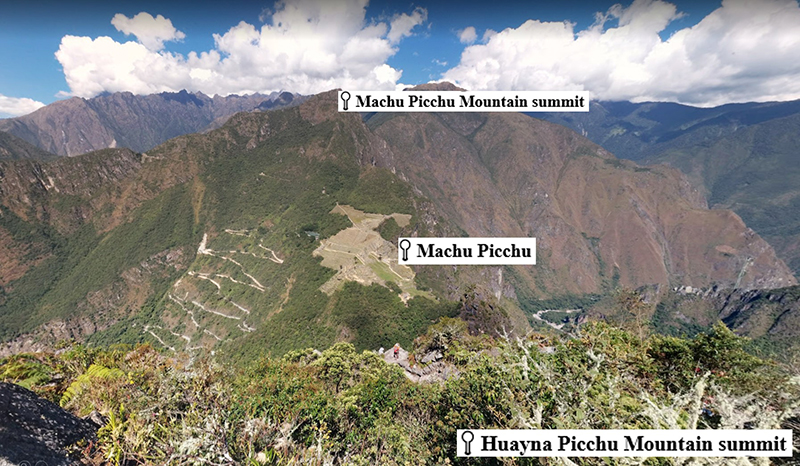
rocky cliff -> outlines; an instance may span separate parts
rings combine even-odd
[[[41,398],[32,392],[15,384],[0,382],[0,447],[0,464],[18,466],[41,464],[52,466],[63,466],[75,464],[67,455],[67,449],[82,440],[87,447],[89,441],[96,440],[96,430],[100,427],[87,420],[80,419],[51,402]]]

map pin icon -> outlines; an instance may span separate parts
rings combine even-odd
[[[408,239],[404,239],[400,241],[399,246],[403,253],[403,261],[408,261],[408,250],[410,249],[411,245],[410,241]]]
[[[347,91],[342,91],[340,95],[342,99],[343,103],[343,109],[344,111],[348,111],[348,102],[351,97],[351,94]]]
[[[467,455],[471,455],[471,442],[472,442],[474,438],[474,434],[470,431],[466,431],[462,433],[461,437],[465,444],[465,454]]]

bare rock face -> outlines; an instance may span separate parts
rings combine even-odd
[[[28,115],[0,121],[0,128],[45,150],[61,155],[75,155],[97,149],[112,147],[111,143],[114,139],[112,131],[104,125],[100,117],[90,106],[86,99],[77,98],[56,102],[40,109]]]
[[[382,355],[385,362],[389,364],[396,364],[403,370],[406,377],[413,382],[424,383],[430,383],[443,382],[452,377],[457,377],[459,372],[453,365],[442,360],[442,353],[436,352],[422,355],[421,359],[422,365],[416,363],[410,360],[408,351],[399,346],[396,356],[393,349],[386,350]]]
[[[800,327],[800,302],[798,298],[799,286],[769,290],[711,290],[704,294],[704,298],[713,305],[712,309],[719,311],[719,318],[738,333],[756,339],[760,338],[780,342],[788,346],[797,341],[798,334]]]
[[[14,384],[0,382],[0,464],[17,465],[32,465],[45,463],[49,466],[69,465],[74,463],[66,456],[66,448],[81,440],[95,440],[98,426],[91,422],[78,418],[51,402],[43,399],[26,389]]]

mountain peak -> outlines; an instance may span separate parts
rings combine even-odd
[[[405,88],[404,91],[465,91],[467,90],[456,86],[452,83],[444,81],[442,82],[433,82],[417,85],[409,88]]]
[[[157,95],[162,97],[168,101],[174,101],[183,104],[187,104],[191,103],[199,107],[206,105],[203,98],[207,99],[207,97],[203,94],[190,93],[184,89],[178,92],[164,92]]]
[[[5,131],[42,149],[58,155],[72,156],[111,147],[127,147],[138,152],[144,152],[171,138],[185,134],[199,132],[221,126],[231,115],[238,112],[279,108],[297,104],[297,99],[289,99],[282,95],[273,97],[257,94],[241,96],[235,95],[211,98],[200,92],[191,93],[184,89],[178,92],[166,92],[148,95],[136,95],[130,92],[104,93],[90,99],[73,98],[48,105],[28,115],[0,121],[0,131]]]

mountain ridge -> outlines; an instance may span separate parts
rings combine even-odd
[[[441,206],[444,211],[453,212],[470,235],[536,236],[541,242],[539,251],[546,259],[549,248],[564,248],[556,255],[576,260],[559,261],[553,268],[574,270],[586,267],[594,272],[578,272],[560,281],[578,284],[594,275],[591,286],[578,285],[567,292],[596,292],[600,290],[600,264],[604,263],[604,276],[613,276],[613,263],[622,270],[621,285],[636,287],[649,283],[669,283],[668,277],[683,275],[686,284],[701,275],[698,271],[688,272],[689,257],[670,250],[671,236],[699,234],[701,238],[713,235],[714,224],[734,222],[744,235],[755,237],[733,213],[721,211],[699,212],[706,207],[702,197],[677,170],[662,168],[643,168],[617,159],[599,147],[582,143],[579,136],[557,126],[544,126],[520,115],[478,117],[474,116],[422,115],[426,123],[415,127],[398,124],[389,128],[385,121],[375,131],[396,146],[400,145],[406,151],[414,151],[414,143],[428,144],[424,131],[443,127],[435,121],[451,121],[468,135],[450,147],[423,148],[429,158],[456,170],[453,176],[430,165],[421,170],[389,159],[382,160],[388,167],[411,180],[428,197],[438,200],[452,198],[465,202],[460,205]],[[643,250],[661,251],[651,257],[665,256],[667,262],[655,269],[641,271],[643,276],[636,278],[631,268],[621,264],[626,259],[602,248],[595,254],[592,242],[618,241],[614,251],[623,251],[624,233],[611,239],[626,221],[620,217],[618,226],[607,225],[600,219],[616,209],[622,211],[657,239]],[[693,222],[684,222],[682,226],[692,225],[693,233],[665,228],[671,222],[682,222],[677,218],[669,219],[664,203],[658,203],[659,196],[683,203],[681,215],[697,216]],[[481,217],[480,201],[484,193],[490,193],[503,208]],[[669,179],[676,190],[666,190],[654,195],[647,190],[662,185],[656,178]],[[755,257],[772,248],[762,241],[751,254]],[[721,254],[713,248],[725,246],[717,244],[706,252],[708,261],[716,261],[710,255]],[[512,125],[517,136],[514,144],[506,144]],[[554,148],[553,138],[573,144]],[[388,121],[398,122],[411,120],[402,114]],[[761,266],[764,273],[774,265],[769,261]],[[478,179],[495,180],[488,184],[479,184]],[[437,191],[450,190],[442,196],[432,195]],[[570,194],[576,189],[582,190],[576,198]],[[707,223],[711,230],[703,232],[703,223]],[[773,286],[779,283],[766,281],[762,285]],[[558,237],[571,231],[569,239]],[[531,152],[536,163],[531,164]]]
[[[216,131],[177,137],[144,154],[124,149],[110,149],[47,163],[29,161],[0,163],[12,183],[0,185],[1,227],[16,243],[0,252],[28,268],[0,289],[0,327],[6,348],[24,349],[51,341],[55,332],[98,343],[149,341],[169,349],[214,349],[249,358],[257,351],[283,352],[309,346],[324,347],[342,339],[362,348],[407,344],[438,316],[454,314],[459,300],[478,304],[459,307],[508,329],[526,327],[523,310],[548,297],[597,292],[649,283],[705,285],[716,283],[755,287],[793,285],[795,280],[766,243],[729,211],[706,211],[703,200],[676,169],[646,168],[622,161],[568,129],[521,115],[386,115],[369,118],[336,112],[336,91],[315,96],[296,107],[261,113],[238,113]],[[405,227],[388,217],[375,229],[394,249],[397,236],[528,235],[540,237],[540,264],[535,267],[415,267],[415,287],[436,297],[438,301],[421,296],[402,301],[403,290],[391,280],[365,285],[347,280],[329,296],[321,289],[338,272],[319,263],[317,238],[328,239],[353,224],[332,209],[339,203],[370,214],[411,216]],[[22,245],[41,251],[25,260],[8,254]],[[49,324],[51,331],[34,333]]]
[[[695,108],[677,104],[649,103],[644,104],[593,102],[590,113],[584,115],[546,114],[532,115],[573,128],[622,158],[632,159],[648,165],[663,163],[679,169],[687,175],[692,184],[708,198],[711,206],[733,210],[772,245],[797,276],[800,272],[800,221],[796,213],[800,202],[800,173],[797,169],[797,148],[800,143],[800,101],[732,104],[712,108]]]
[[[72,156],[107,148],[126,147],[138,152],[144,152],[171,138],[220,126],[228,117],[240,111],[267,110],[295,104],[303,100],[302,96],[284,93],[219,96],[210,97],[201,93],[190,93],[184,90],[179,92],[142,95],[125,92],[105,94],[89,99],[75,97],[48,105],[30,114],[0,121],[0,129],[16,136],[46,151],[63,156]]]
[[[4,131],[0,131],[0,161],[7,160],[33,159],[46,161],[55,158],[55,155],[41,149],[24,140]]]

